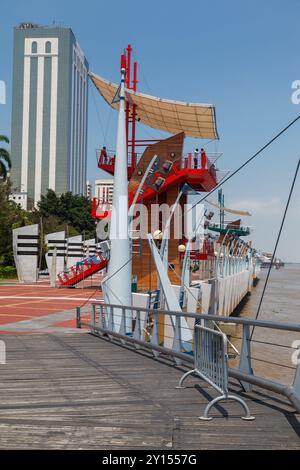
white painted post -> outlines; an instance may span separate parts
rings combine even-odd
[[[120,100],[116,152],[113,200],[110,233],[111,246],[110,255],[110,259],[108,267],[108,274],[102,284],[106,303],[129,306],[132,306],[131,283],[132,270],[131,253],[131,245],[129,237],[128,198],[127,159],[126,132],[125,99],[125,57],[122,55],[121,70],[121,83],[119,96]],[[115,310],[114,326],[116,333],[120,330],[122,314],[122,309]],[[125,324],[126,332],[131,332],[132,326],[132,311],[126,311],[126,319]]]
[[[51,287],[56,287],[57,268],[57,248],[55,245],[53,250],[52,257],[51,269],[50,276],[50,283]]]

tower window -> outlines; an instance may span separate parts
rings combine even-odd
[[[51,42],[49,41],[47,41],[45,45],[45,52],[47,53],[51,53]]]
[[[33,42],[32,43],[31,48],[31,52],[33,53],[37,53],[37,42],[35,41]]]

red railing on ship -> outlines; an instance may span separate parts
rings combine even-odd
[[[219,157],[222,154],[214,154],[210,153],[206,154],[205,164],[201,158],[201,153],[197,156],[190,152],[191,153],[186,154],[174,161],[174,165],[178,169],[206,169],[210,171],[215,178],[216,169],[214,163]],[[108,166],[112,170],[114,169],[115,161],[116,156],[114,150],[107,150],[106,154],[101,153],[101,150],[96,150],[98,167]],[[128,159],[128,168],[134,169],[136,166],[142,154],[135,153],[134,155],[129,154]]]
[[[110,166],[114,169],[116,155],[114,151],[107,151],[106,155],[101,153],[101,150],[97,150],[96,155],[97,155],[97,159],[98,167],[105,166]],[[128,158],[128,167],[133,168],[135,169],[138,158],[138,154],[133,154],[135,155],[129,155]]]

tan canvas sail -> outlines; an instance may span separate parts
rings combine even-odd
[[[174,134],[184,132],[186,136],[197,138],[210,139],[218,139],[218,135],[216,126],[215,111],[214,106],[210,104],[190,103],[163,99],[126,89],[126,99],[131,105],[136,104],[137,119],[147,126]],[[105,100],[114,109],[118,110],[119,106],[118,100],[114,99],[118,89],[117,85],[102,78],[90,72],[90,77],[96,87]]]

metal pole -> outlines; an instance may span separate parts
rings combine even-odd
[[[130,306],[132,305],[131,284],[132,267],[131,256],[131,245],[128,233],[129,226],[128,213],[128,190],[127,167],[126,125],[125,104],[125,73],[126,63],[125,56],[121,55],[121,75],[120,98],[116,154],[113,200],[110,232],[111,246],[107,277],[103,282],[103,289],[106,303]],[[131,328],[131,319],[132,313],[128,310],[126,313],[126,327],[130,332]],[[121,311],[116,313],[115,327],[119,332],[120,325]]]
[[[124,54],[125,60],[125,84],[127,89],[130,89],[130,77],[131,57],[131,49],[132,51],[131,45],[128,45]],[[129,138],[129,117],[130,111],[129,102],[126,102],[126,136],[127,156],[127,160],[129,157],[129,148],[128,144]]]
[[[81,309],[80,307],[76,307],[76,326],[77,328],[81,328]]]
[[[136,105],[134,104],[132,108],[132,135],[131,146],[132,158],[132,162],[133,172],[134,170],[136,165],[135,148],[136,128]],[[136,92],[137,88],[137,62],[134,62],[133,76],[132,87],[133,91]]]

